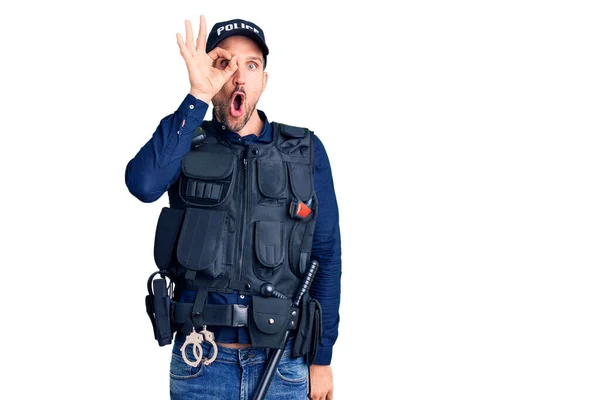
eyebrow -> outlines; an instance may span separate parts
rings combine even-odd
[[[262,57],[252,56],[247,58],[249,59],[247,60],[256,60],[261,61],[261,64],[263,59]]]

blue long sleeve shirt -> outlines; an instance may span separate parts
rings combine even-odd
[[[332,349],[338,335],[341,267],[341,245],[338,210],[330,164],[323,144],[315,134],[315,158],[314,187],[320,205],[313,238],[312,257],[319,259],[320,266],[310,291],[312,296],[320,302],[322,309],[323,335],[315,363],[319,365],[329,365],[332,357]],[[153,202],[159,199],[179,177],[182,159],[191,147],[191,142],[195,129],[204,121],[209,105],[189,94],[188,94],[177,110],[161,120],[159,125],[151,138],[127,164],[125,174],[126,185],[131,193],[142,202]],[[273,134],[272,126],[263,112],[259,110],[259,115],[264,123],[261,133],[242,136],[230,131],[213,117],[208,128],[229,140],[244,144],[249,144],[258,142],[271,143]],[[221,327],[212,327],[217,341],[225,343],[251,343],[247,328]],[[251,299],[236,292],[229,294],[210,293],[208,301],[214,304],[249,304]],[[194,302],[195,291],[182,291],[179,301]]]

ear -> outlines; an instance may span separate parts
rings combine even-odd
[[[263,72],[263,78],[262,91],[264,91],[266,87],[268,79],[268,72]]]

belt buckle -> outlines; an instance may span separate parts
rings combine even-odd
[[[232,314],[232,326],[236,327],[240,327],[247,326],[248,316],[248,305],[234,304]]]

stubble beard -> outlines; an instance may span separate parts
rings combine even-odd
[[[237,122],[230,120],[231,116],[229,115],[230,99],[226,101],[215,101],[213,104],[215,112],[217,118],[229,131],[237,133],[242,130],[249,120],[254,112],[256,108],[256,103],[250,104],[249,102],[245,102],[244,107],[244,114],[242,120]]]

